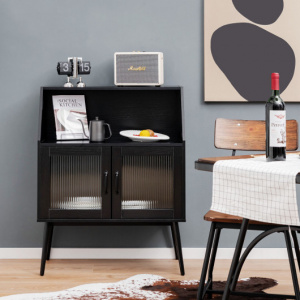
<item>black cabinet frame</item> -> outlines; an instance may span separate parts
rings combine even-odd
[[[81,147],[59,146],[55,146],[45,147],[41,145],[39,148],[39,156],[40,160],[39,167],[38,188],[38,221],[47,221],[59,219],[60,220],[68,219],[72,220],[91,219],[97,220],[102,219],[111,219],[111,180],[109,175],[111,172],[111,152],[110,147]],[[101,158],[101,162],[103,173],[101,185],[106,186],[106,187],[102,193],[102,208],[98,210],[96,209],[91,210],[83,209],[51,209],[50,204],[50,197],[51,193],[50,189],[51,177],[50,179],[51,169],[50,164],[51,158],[56,155],[71,157],[74,155],[79,156],[99,155]]]
[[[132,147],[123,147],[112,147],[112,199],[113,199],[112,203],[113,207],[112,212],[112,219],[140,219],[148,221],[155,219],[165,219],[169,221],[179,220],[182,221],[185,219],[185,206],[182,199],[184,199],[182,183],[184,180],[184,174],[182,161],[183,159],[182,147],[156,147],[152,146]],[[121,210],[121,201],[120,182],[122,182],[122,155],[145,156],[157,156],[170,155],[174,162],[174,173],[173,177],[174,185],[174,207],[169,209],[151,210],[132,210],[127,211]]]
[[[45,264],[50,257],[53,228],[57,226],[90,225],[161,225],[170,226],[176,257],[179,261],[180,271],[184,276],[184,268],[178,222],[185,222],[185,145],[182,121],[182,89],[178,87],[155,88],[151,87],[126,88],[106,87],[99,87],[80,89],[74,88],[68,89],[62,88],[41,88],[40,129],[38,147],[38,222],[45,222],[45,229],[40,274],[44,276]],[[122,209],[122,162],[125,155],[141,157],[152,157],[169,156],[172,162],[173,207],[154,209]],[[102,202],[100,209],[63,209],[51,207],[51,159],[57,156],[65,158],[72,157],[97,156],[101,161],[101,177],[100,181]],[[53,119],[52,96],[61,94],[81,94],[85,95],[88,119],[93,119],[94,115],[98,115],[112,126],[113,132],[113,137],[105,143],[92,143],[85,141],[76,141],[60,142],[55,140],[55,129]],[[155,132],[160,132],[170,135],[170,140],[166,142],[148,143],[133,142],[119,135],[118,130],[122,129],[149,128],[151,125]],[[149,115],[149,99],[153,99],[153,105],[156,112]],[[112,102],[101,101],[104,96]],[[149,126],[145,126],[145,118],[147,124],[153,122]],[[143,112],[146,104],[148,111]]]

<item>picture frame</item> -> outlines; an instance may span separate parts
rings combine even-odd
[[[281,95],[285,102],[299,102],[298,84],[300,80],[300,68],[295,61],[300,53],[300,36],[298,32],[300,21],[298,14],[300,10],[300,1],[296,0],[285,1],[281,0],[262,0],[258,1],[248,0],[204,0],[204,102],[266,102],[271,92],[271,73],[276,72],[280,74],[280,83]]]

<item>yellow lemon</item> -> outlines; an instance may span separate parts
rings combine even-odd
[[[140,136],[149,137],[150,137],[150,132],[147,130],[143,130],[140,132]]]

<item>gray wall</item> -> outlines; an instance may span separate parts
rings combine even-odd
[[[186,142],[186,182],[187,222],[180,224],[183,247],[205,247],[209,225],[203,221],[203,215],[210,208],[212,174],[194,170],[194,161],[199,157],[218,155],[229,155],[229,152],[213,149],[213,133],[214,121],[216,117],[260,119],[264,119],[264,104],[204,104],[203,99],[203,0],[91,0],[87,1],[71,0],[10,0],[1,2],[0,17],[0,80],[1,84],[0,97],[1,104],[0,191],[0,247],[40,247],[42,243],[43,224],[36,222],[37,166],[37,147],[39,92],[40,86],[62,86],[66,77],[56,75],[56,62],[71,56],[81,56],[92,63],[92,74],[84,78],[88,86],[98,86],[113,85],[113,52],[118,51],[144,50],[149,51],[163,51],[165,59],[165,85],[179,85],[184,87]],[[63,227],[55,232],[53,246],[61,247],[171,247],[170,229],[158,227]],[[226,233],[220,246],[233,247],[236,234]],[[297,118],[299,109],[297,104],[287,104],[289,118]],[[275,238],[272,238],[262,246],[282,246],[283,242]]]

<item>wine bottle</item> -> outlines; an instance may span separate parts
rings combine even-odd
[[[271,82],[272,92],[271,96],[267,102],[265,107],[266,117],[266,155],[267,161],[282,161],[286,159],[286,117],[285,104],[280,96],[279,81],[279,73],[272,73],[271,78]]]

